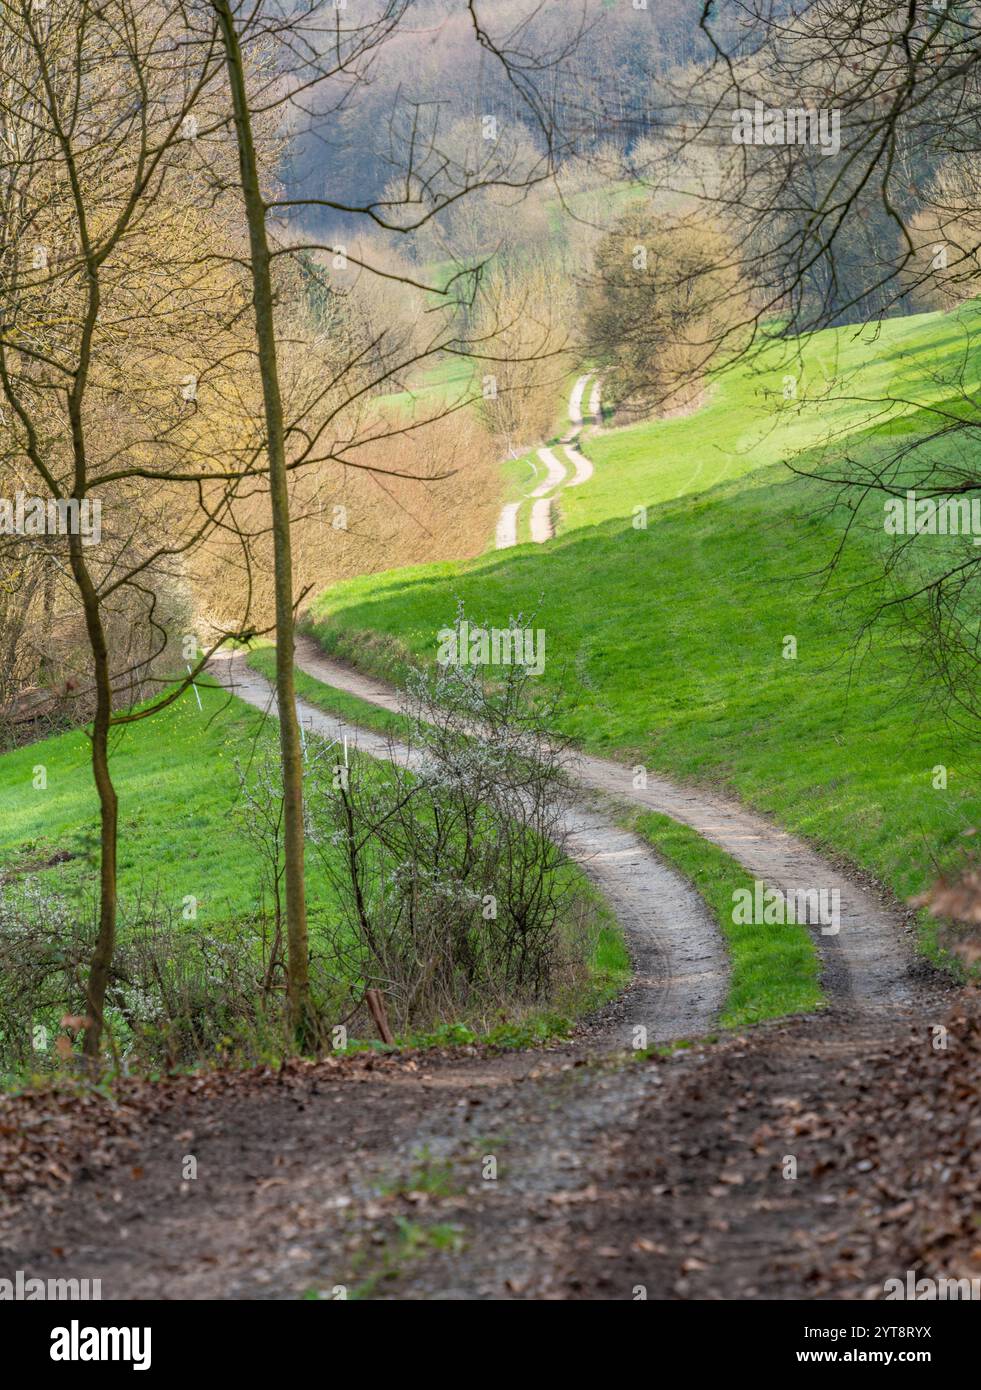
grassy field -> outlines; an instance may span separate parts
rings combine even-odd
[[[156,717],[118,730],[112,739],[112,768],[120,802],[119,886],[123,906],[154,894],[163,908],[179,916],[184,897],[193,896],[198,902],[197,926],[210,931],[256,909],[260,892],[259,861],[234,812],[239,798],[235,761],[247,764],[251,753],[276,744],[275,724],[264,723],[259,713],[216,687],[201,686],[203,711],[189,694]],[[0,865],[8,872],[37,871],[49,885],[76,899],[97,884],[98,844],[98,805],[92,782],[87,737],[80,730],[0,756]],[[312,865],[307,878],[314,913],[330,909],[330,897]],[[33,769],[40,764],[46,769],[47,789],[33,790]],[[72,857],[47,869],[39,867],[61,851]]]
[[[827,436],[830,410],[854,454],[879,450],[890,410],[870,424],[869,397],[886,390],[909,395],[914,381],[942,398],[942,379],[961,358],[966,323],[977,322],[973,306],[960,316],[923,315],[885,325],[861,379],[852,372],[867,346],[844,329],[820,335],[805,347],[805,359],[847,379],[847,400],[777,411],[764,427],[748,373],[717,383],[713,400],[700,415],[609,433],[589,441],[598,475],[563,501],[568,526],[554,542],[449,564],[378,575],[337,585],[313,604],[308,625],[324,646],[382,674],[394,672],[405,655],[432,660],[438,629],[451,621],[458,596],[476,621],[505,627],[512,613],[537,611],[535,624],[546,632],[545,690],[560,700],[562,729],[587,748],[691,779],[725,786],[812,842],[865,868],[903,897],[921,889],[940,863],[956,861],[981,817],[981,777],[974,748],[939,719],[912,667],[904,629],[878,628],[867,646],[856,639],[882,574],[881,510],[860,527],[833,576],[821,576],[842,532],[846,513],[829,509],[826,490],[774,463]],[[630,524],[635,504],[649,508],[646,530]],[[947,787],[934,786],[936,766],[947,768]],[[796,639],[796,657],[785,656],[787,636]]]
[[[596,465],[590,484],[567,492],[562,496],[560,532],[631,515],[635,506],[653,506],[730,481],[812,449],[819,438],[831,449],[840,449],[857,436],[911,412],[908,401],[942,400],[951,388],[944,385],[965,368],[965,385],[976,388],[981,378],[976,354],[968,350],[981,328],[981,305],[971,302],[953,314],[924,314],[885,321],[877,330],[833,329],[802,339],[769,341],[750,357],[710,384],[704,406],[689,415],[585,436],[581,448]],[[796,396],[784,399],[784,384],[791,377]],[[890,397],[897,403],[889,409],[878,404]]]
[[[635,818],[631,827],[643,836],[696,887],[714,915],[728,946],[731,971],[726,1000],[720,1019],[722,1027],[743,1028],[766,1019],[814,1011],[823,999],[819,981],[820,964],[812,937],[804,926],[787,924],[775,932],[772,927],[733,923],[733,891],[741,888],[753,893],[754,881],[733,859],[689,828],[657,813],[643,813]]]
[[[236,760],[242,765],[279,747],[275,724],[218,687],[201,686],[202,711],[190,694],[159,715],[119,731],[112,742],[112,770],[120,801],[119,883],[123,934],[128,910],[153,899],[157,913],[190,932],[231,933],[261,905],[261,862],[236,811],[240,800]],[[88,740],[80,730],[0,755],[0,875],[10,883],[30,876],[78,906],[92,901],[98,883],[98,805],[92,783]],[[547,1014],[521,1014],[515,1039],[534,1039],[546,1024],[546,1033],[563,1027],[563,1019],[595,1007],[618,992],[630,974],[623,938],[605,903],[577,867],[569,863],[561,869],[588,908],[590,933],[588,979],[574,992],[557,996]],[[326,701],[323,686],[298,672],[298,695],[347,719],[363,718],[365,708],[375,716],[374,726],[400,732],[401,720],[335,691]],[[321,928],[338,922],[339,905],[316,855],[307,856],[308,911],[315,943]],[[271,675],[274,653],[268,647],[251,653],[256,668]],[[197,902],[197,917],[184,923],[180,912],[190,896]],[[46,787],[34,788],[38,769],[43,768]],[[495,1040],[508,1042],[510,1023]]]

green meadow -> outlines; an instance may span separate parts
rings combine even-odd
[[[438,629],[451,621],[459,598],[473,620],[504,627],[513,613],[532,614],[547,636],[543,690],[558,700],[562,730],[587,749],[728,790],[827,851],[863,868],[905,899],[934,878],[938,865],[957,862],[981,816],[981,777],[972,744],[938,716],[928,683],[918,678],[903,623],[862,625],[883,595],[887,563],[881,499],[852,514],[820,484],[788,469],[819,470],[835,452],[872,462],[901,434],[913,443],[935,420],[906,401],[943,403],[976,360],[965,353],[980,314],[973,303],[957,313],[920,315],[886,323],[874,337],[847,329],[825,331],[802,343],[774,340],[710,385],[708,402],[692,415],[588,436],[583,445],[597,467],[591,482],[561,495],[562,528],[554,542],[343,582],[320,596],[309,611],[308,628],[326,648],[380,674],[396,675],[407,659],[433,660]],[[852,535],[835,569],[827,568],[848,522]],[[782,394],[786,377],[794,378],[796,396]]]

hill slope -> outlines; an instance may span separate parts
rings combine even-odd
[[[796,476],[774,460],[789,457],[809,467],[823,460],[829,439],[847,438],[852,453],[876,452],[910,407],[875,404],[884,393],[942,397],[978,311],[970,305],[958,315],[923,315],[885,325],[870,365],[861,366],[871,347],[845,330],[830,331],[802,345],[805,367],[839,377],[838,396],[762,416],[751,363],[716,385],[710,404],[690,417],[595,435],[584,446],[597,465],[593,480],[561,498],[564,526],[555,542],[483,555],[471,562],[414,568],[339,584],[316,600],[307,627],[326,649],[381,674],[393,674],[404,656],[434,659],[439,629],[451,621],[460,597],[474,621],[505,627],[511,614],[534,612],[547,641],[543,687],[560,701],[562,730],[589,749],[685,777],[722,784],[826,849],[842,854],[906,897],[934,876],[937,858],[956,856],[981,816],[981,779],[974,754],[928,706],[912,675],[903,628],[876,628],[870,645],[858,643],[861,625],[882,585],[882,507],[869,509],[835,573],[823,575],[848,515],[831,507],[823,486]],[[648,508],[646,530],[632,524],[634,507]],[[725,480],[699,493],[715,469]],[[934,786],[938,766],[946,769],[946,788]]]

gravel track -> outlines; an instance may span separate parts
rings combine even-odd
[[[908,1002],[911,990],[910,951],[903,911],[811,847],[730,798],[647,773],[647,787],[635,787],[634,769],[581,753],[573,766],[580,788],[604,795],[617,805],[657,811],[687,825],[724,850],[755,878],[784,895],[803,889],[839,893],[840,927],[836,934],[815,922],[811,928],[822,960],[824,992],[859,1008],[888,1008]],[[296,663],[313,677],[391,711],[399,710],[398,693],[391,687],[326,656],[312,639],[299,637],[296,649]]]
[[[573,430],[561,440],[565,455],[573,469],[573,475],[567,479],[567,468],[550,447],[540,447],[537,452],[546,470],[544,479],[524,500],[531,500],[530,535],[533,543],[544,543],[555,536],[555,500],[563,486],[579,486],[593,476],[593,464],[574,447],[585,422],[582,412],[583,395],[593,375],[588,373],[577,378],[570,395],[569,416]],[[521,500],[503,505],[495,533],[495,549],[507,549],[517,544],[517,518],[522,504]],[[599,420],[601,384],[596,378],[590,396],[590,420]]]
[[[643,1026],[650,1042],[700,1036],[713,1028],[724,1001],[728,971],[726,952],[716,923],[700,896],[680,874],[662,862],[642,839],[618,827],[613,816],[581,797],[562,813],[566,852],[599,888],[625,934],[634,967],[633,984],[594,1037],[593,1044],[611,1048],[630,1048],[636,1027]],[[418,754],[399,741],[345,722],[300,699],[297,710],[305,731],[339,742],[343,741],[373,757],[397,762],[409,768],[418,767]],[[224,685],[242,700],[275,717],[276,703],[273,688],[238,655],[213,660],[212,668]],[[301,668],[317,674],[306,641],[297,655]]]

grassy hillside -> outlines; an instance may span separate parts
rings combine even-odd
[[[914,408],[904,402],[942,400],[950,391],[948,383],[964,371],[964,385],[972,389],[981,383],[981,366],[969,347],[981,328],[981,302],[969,302],[952,314],[930,313],[885,321],[876,329],[827,330],[802,339],[765,341],[753,355],[709,385],[705,404],[690,415],[585,436],[581,448],[596,465],[591,483],[564,493],[560,505],[562,531],[630,515],[634,506],[650,506],[715,486],[813,449],[818,438],[837,449],[870,429],[909,414]],[[785,378],[793,377],[796,396],[784,397]],[[897,403],[885,409],[880,403],[891,398]]]
[[[236,812],[240,799],[236,760],[244,767],[279,746],[274,722],[218,687],[204,686],[201,711],[190,694],[156,717],[121,729],[114,737],[110,761],[120,801],[119,886],[124,936],[127,911],[153,902],[155,917],[195,933],[232,934],[262,906],[262,861]],[[98,805],[92,782],[87,737],[80,730],[0,755],[0,882],[32,877],[79,908],[92,900],[98,884]],[[621,989],[630,971],[622,936],[605,903],[577,866],[567,862],[559,868],[584,905],[583,921],[587,931],[588,977],[551,1001],[568,1016],[599,1005]],[[314,946],[324,948],[323,927],[336,925],[341,911],[316,853],[307,854],[308,909]],[[522,1021],[522,1028],[551,1030],[565,1025],[560,1017],[544,1013]],[[316,700],[318,682],[299,677],[299,696]],[[197,900],[197,917],[185,924],[180,913],[188,896]],[[361,702],[341,699],[340,716],[356,719]],[[273,652],[263,649],[253,654],[257,666],[271,671]],[[44,768],[45,788],[33,786],[38,768]],[[380,722],[397,730],[399,722],[385,715]]]
[[[246,765],[251,754],[275,743],[275,725],[264,725],[260,713],[216,688],[201,688],[203,711],[189,695],[155,717],[116,732],[110,758],[120,801],[120,892],[124,905],[156,893],[162,906],[178,915],[186,895],[198,899],[198,924],[210,930],[258,907],[260,884],[258,859],[233,812],[239,798],[235,759]],[[92,781],[88,740],[80,730],[0,756],[0,865],[9,875],[19,869],[39,871],[48,884],[75,896],[98,881],[98,805]],[[315,909],[327,906],[325,889],[311,869],[309,887]],[[46,769],[47,788],[39,791],[32,787],[33,769],[40,764]],[[62,851],[72,857],[46,870],[41,866]]]
[[[598,465],[595,479],[562,498],[570,526],[547,546],[526,546],[461,564],[424,567],[340,584],[315,602],[310,627],[327,648],[381,671],[396,668],[400,653],[433,658],[437,630],[451,619],[458,596],[476,620],[504,626],[512,613],[535,611],[546,636],[545,687],[560,700],[563,729],[589,748],[686,777],[724,784],[777,820],[875,873],[903,897],[918,889],[934,874],[935,860],[959,854],[965,831],[981,822],[981,782],[976,755],[923,703],[927,692],[913,680],[903,629],[877,629],[870,647],[855,642],[881,574],[881,507],[870,515],[829,582],[819,579],[844,526],[845,513],[829,511],[826,491],[774,462],[827,435],[830,410],[852,453],[881,449],[882,422],[870,423],[869,397],[885,389],[908,393],[914,379],[941,396],[940,380],[963,350],[963,322],[956,316],[924,315],[885,326],[863,377],[849,376],[847,401],[777,412],[764,427],[749,367],[717,384],[714,399],[700,415],[596,436],[588,446]],[[811,366],[847,361],[850,373],[868,347],[843,330],[819,335],[804,347]],[[635,504],[650,508],[647,530],[634,529],[629,518]],[[934,788],[933,768],[947,767],[947,789]],[[796,660],[783,656],[788,635],[797,639]]]

